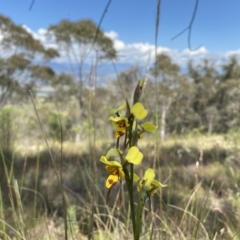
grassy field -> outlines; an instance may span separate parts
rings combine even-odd
[[[70,142],[63,143],[61,155],[61,144],[57,142],[50,142],[51,153],[55,162],[54,166],[48,149],[44,146],[44,141],[40,144],[27,147],[19,143],[15,145],[14,151],[1,151],[1,159],[0,226],[1,239],[65,239],[64,218],[64,208],[67,212],[68,239],[132,239],[130,216],[127,195],[123,194],[121,209],[117,208],[115,200],[119,189],[119,184],[112,189],[108,206],[105,201],[106,196],[105,181],[107,174],[103,166],[99,162],[100,156],[105,154],[111,142],[102,140],[96,142],[94,147],[84,143],[74,144]],[[146,204],[143,219],[143,226],[142,239],[240,239],[240,193],[239,189],[240,179],[239,167],[240,163],[240,155],[239,146],[240,136],[236,133],[223,136],[206,136],[194,133],[188,136],[171,138],[157,146],[158,155],[156,156],[156,145],[154,139],[144,139],[139,142],[139,147],[145,155],[142,166],[135,169],[141,175],[145,165],[151,166],[156,169],[157,179],[169,185],[152,198],[152,201]],[[62,172],[62,188],[59,186],[57,174]],[[65,204],[62,199],[62,189],[65,194]],[[125,185],[122,192],[126,192]]]

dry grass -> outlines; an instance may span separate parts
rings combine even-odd
[[[169,148],[178,145],[184,148],[195,148],[203,150],[209,150],[215,148],[223,149],[228,150],[239,148],[240,144],[240,136],[230,134],[222,135],[214,135],[192,134],[188,134],[190,135],[179,136],[167,138],[165,141],[160,143],[162,148]],[[31,143],[27,142],[16,142],[14,148],[18,152],[23,154],[36,154],[40,151],[46,150],[46,146],[45,146],[43,141]],[[65,141],[63,144],[63,148],[66,153],[70,153],[69,152],[78,154],[82,152],[85,152],[89,150],[89,140],[82,140],[78,144],[70,141]],[[114,140],[110,139],[97,139],[95,143],[95,148],[100,149],[103,145],[110,146]],[[139,142],[139,146],[143,148],[149,145],[155,145],[155,139],[149,137],[140,141]],[[60,149],[61,145],[59,141],[49,141],[50,148],[56,148]]]
[[[161,158],[157,173],[160,180],[167,180],[168,187],[164,189],[152,199],[153,208],[151,214],[146,204],[143,222],[144,233],[141,239],[149,239],[152,233],[153,239],[236,239],[240,239],[238,227],[240,223],[240,210],[239,206],[240,192],[239,186],[240,176],[237,166],[238,160],[238,136],[229,134],[224,136],[215,135],[211,136],[193,135],[182,137],[170,138],[161,144],[160,149]],[[89,219],[92,215],[92,203],[94,203],[94,226],[91,233],[95,239],[132,239],[129,220],[127,199],[122,199],[124,203],[120,211],[115,210],[114,203],[118,188],[112,190],[109,207],[104,204],[104,200],[106,192],[104,185],[106,174],[104,167],[98,166],[98,177],[96,185],[92,185],[94,181],[91,169],[91,165],[93,161],[99,162],[99,157],[110,145],[110,141],[98,140],[96,144],[96,159],[92,159],[87,141],[76,144],[69,142],[63,142],[64,176],[64,184],[67,188],[67,196],[70,206],[74,206],[76,210],[75,215],[76,219],[72,223],[73,233],[69,232],[69,239],[89,239]],[[50,166],[45,146],[41,144],[34,146],[17,143],[15,150],[15,166],[13,170],[14,176],[23,187],[29,191],[24,190],[21,195],[22,206],[26,214],[23,219],[26,225],[26,239],[40,239],[47,240],[64,239],[64,228],[61,213],[62,204],[60,195],[52,166]],[[150,146],[154,146],[154,139],[142,139],[139,146],[146,154],[146,161],[151,162],[152,158]],[[5,221],[19,232],[18,228],[11,219],[11,207],[4,202],[3,206],[5,215]],[[32,203],[33,199],[30,194],[30,190],[38,192],[35,209],[38,213],[35,219],[33,214],[34,208]],[[49,142],[55,156],[59,155],[60,144],[56,142]],[[42,213],[43,207],[41,203],[44,199],[47,207],[46,215]],[[196,164],[202,150],[204,162]],[[5,201],[7,194],[8,188],[2,188]],[[91,191],[96,191],[97,199],[92,199]],[[12,232],[7,228],[6,232],[14,239]],[[37,189],[33,186],[37,178],[38,183]],[[222,156],[218,155],[222,151],[226,153]],[[37,167],[40,175],[36,177]],[[19,158],[21,163],[16,164]],[[39,167],[36,163],[39,158]],[[141,168],[136,170],[141,172]]]

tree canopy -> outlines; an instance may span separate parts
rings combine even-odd
[[[42,80],[49,80],[49,76],[54,74],[54,71],[48,66],[36,65],[36,57],[40,60],[42,59],[45,63],[51,59],[59,56],[58,52],[54,49],[49,48],[45,48],[41,42],[33,37],[31,33],[30,33],[22,26],[17,25],[8,18],[0,14],[0,33],[2,37],[0,41],[0,48],[3,54],[0,59],[0,104],[2,105],[7,102],[9,102],[12,97],[18,95],[22,96],[28,92],[24,90],[33,90],[36,83],[35,79]],[[51,74],[47,74],[51,72]]]

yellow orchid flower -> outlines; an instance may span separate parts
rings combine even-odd
[[[133,179],[136,182],[138,182],[138,191],[140,191],[142,189],[146,191],[147,191],[148,195],[150,195],[156,193],[158,188],[161,187],[165,187],[168,185],[163,184],[158,181],[153,178],[155,178],[155,174],[153,169],[149,168],[145,171],[145,173],[143,179],[140,180],[140,179],[135,173]]]
[[[116,127],[127,127],[129,126],[128,121],[129,120],[125,117],[124,116],[116,117],[111,116],[108,120],[112,121],[113,125]]]
[[[143,156],[143,155],[136,146],[134,146],[129,149],[127,154],[125,158],[128,162],[133,164],[136,165],[140,164],[142,162]]]
[[[138,103],[135,103],[131,109],[131,113],[138,119],[141,120],[145,118],[147,116],[148,112],[140,102],[136,102]]]
[[[120,178],[124,178],[125,176],[124,172],[123,171],[122,166],[119,162],[115,161],[108,161],[106,157],[105,156],[101,156],[100,161],[106,165],[106,169],[110,174],[106,181],[106,184],[105,184],[107,188],[110,188],[119,181]]]
[[[109,175],[109,176],[106,181],[106,185],[105,183],[106,188],[110,188],[114,185],[119,181],[119,176],[115,175]]]
[[[114,117],[113,116],[109,117],[109,120],[112,121],[114,127],[116,128],[115,137],[118,138],[126,133],[126,130],[129,125],[128,120],[126,117],[121,116],[119,117]]]

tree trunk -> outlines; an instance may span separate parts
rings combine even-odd
[[[209,116],[208,119],[208,135],[211,135],[213,131],[213,124],[214,116],[212,115],[213,116]]]
[[[170,107],[172,102],[172,98],[170,97],[166,100],[168,101],[163,101],[161,117],[161,122],[160,133],[160,137],[162,141],[164,141],[166,133],[166,117],[167,111],[168,111]]]
[[[165,132],[166,124],[166,116],[167,108],[168,107],[164,106],[162,108],[161,120],[160,135],[162,141],[164,141],[165,137],[165,134],[166,130]]]
[[[75,137],[75,141],[76,143],[80,142],[81,138],[81,127],[80,127],[82,123],[80,122],[82,122],[83,108],[83,85],[81,81],[79,83],[78,89],[79,87],[78,92],[78,97],[77,95],[78,100],[78,104],[79,106],[77,115],[76,119],[76,123],[80,128],[80,130],[76,133]]]

